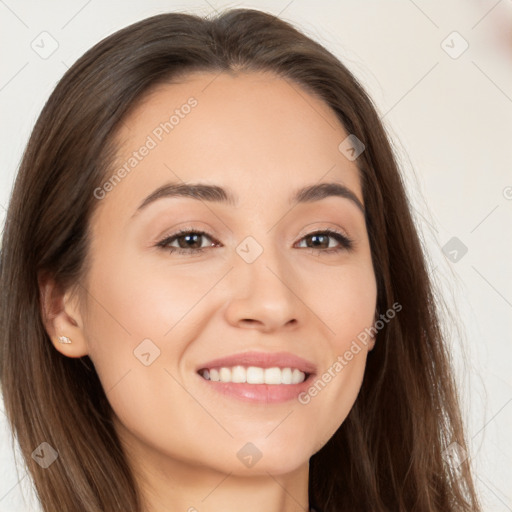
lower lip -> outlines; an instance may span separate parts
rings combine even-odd
[[[298,395],[309,387],[313,377],[311,373],[302,383],[296,384],[283,384],[279,385],[259,384],[235,383],[228,383],[208,380],[199,375],[200,379],[215,390],[222,394],[236,398],[243,401],[257,403],[282,403],[297,399]]]

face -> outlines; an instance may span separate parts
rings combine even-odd
[[[148,460],[198,465],[236,474],[286,473],[302,465],[331,438],[348,414],[361,386],[369,344],[361,344],[348,361],[347,356],[358,335],[373,324],[376,302],[376,285],[362,205],[362,191],[356,162],[346,158],[337,147],[348,135],[332,111],[320,100],[270,74],[246,73],[234,76],[196,73],[177,83],[160,86],[131,112],[118,133],[118,162],[97,194],[99,204],[92,219],[91,270],[84,284],[89,292],[80,327],[84,352],[91,357],[115,414],[115,425],[125,445]],[[169,184],[217,186],[185,196],[153,192]],[[338,194],[324,185],[313,194],[296,197],[299,190],[328,183],[338,185]]]

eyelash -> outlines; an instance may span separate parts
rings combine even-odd
[[[205,235],[213,241],[217,242],[213,237],[206,232],[193,229],[183,229],[165,238],[156,244],[156,246],[172,254],[176,254],[189,255],[193,254],[197,255],[212,247],[212,246],[197,248],[187,249],[175,247],[169,247],[169,244],[184,235]],[[320,252],[331,254],[335,254],[344,251],[351,251],[353,248],[353,240],[338,231],[330,229],[320,230],[308,234],[301,238],[301,240],[316,235],[327,235],[339,242],[340,246],[326,249],[320,249]],[[302,249],[304,249],[316,252],[319,251],[312,247],[307,247]]]

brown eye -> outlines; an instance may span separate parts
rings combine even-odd
[[[190,255],[201,253],[207,249],[214,247],[218,242],[211,236],[205,232],[189,229],[183,229],[176,233],[167,237],[158,243],[157,246],[171,253]],[[353,242],[343,234],[332,230],[324,230],[311,233],[303,237],[300,242],[311,240],[311,244],[303,248],[316,252],[329,253],[336,253],[343,250],[351,250],[353,247]],[[201,246],[205,238],[215,242],[205,246]],[[332,240],[336,241],[338,245],[332,245]],[[177,242],[178,246],[172,246],[171,244]]]
[[[212,240],[214,239],[205,232],[192,230],[182,230],[166,238],[157,244],[157,246],[167,250],[172,253],[176,252],[182,254],[199,253],[214,245],[213,243],[208,246],[202,247],[202,241],[206,238]],[[178,247],[172,246],[170,244],[176,241],[178,242]]]
[[[353,246],[353,242],[343,234],[332,230],[326,230],[322,231],[318,231],[307,235],[301,240],[312,240],[312,245],[305,248],[310,249],[320,249],[324,252],[337,252],[343,250],[350,250]],[[333,238],[339,245],[330,245]]]

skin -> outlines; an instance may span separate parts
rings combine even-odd
[[[246,351],[291,352],[315,363],[321,376],[347,350],[356,336],[373,323],[377,292],[364,216],[353,201],[335,196],[290,208],[287,197],[297,188],[321,182],[337,182],[346,186],[364,203],[357,166],[337,149],[348,134],[327,105],[297,86],[268,73],[213,74],[196,72],[177,83],[158,86],[125,120],[117,136],[119,146],[118,165],[122,165],[162,121],[193,96],[199,102],[118,185],[101,200],[92,218],[91,271],[80,285],[89,292],[82,303],[69,291],[60,296],[49,282],[45,292],[55,297],[56,312],[46,325],[56,349],[70,358],[90,355],[114,411],[116,428],[145,497],[147,511],[294,512],[308,510],[309,458],[325,444],[346,418],[360,389],[370,342],[306,406],[295,400],[279,404],[250,403],[216,393],[195,371],[198,364],[219,357]],[[161,198],[131,217],[145,197],[168,181],[200,182],[224,186],[239,197],[239,206],[181,198]],[[196,255],[173,254],[154,245],[180,228],[193,228],[213,235],[199,240],[197,247],[220,243]],[[313,244],[309,233],[328,228],[339,229],[354,241],[353,249],[327,254]],[[249,235],[264,249],[251,265],[239,256],[235,248]],[[143,339],[151,339],[161,354],[147,367],[133,355]],[[256,464],[247,468],[236,454],[249,441],[263,454]],[[56,338],[64,333],[73,343],[62,346]],[[335,239],[328,238],[330,247],[341,246]]]

